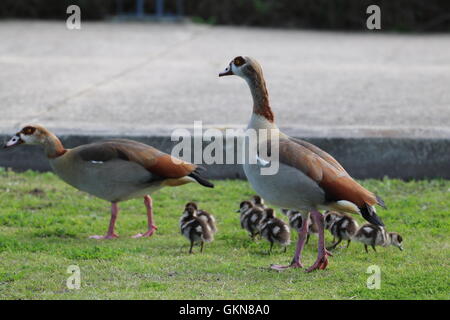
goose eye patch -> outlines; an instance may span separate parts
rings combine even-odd
[[[27,127],[25,127],[22,131],[22,133],[26,135],[30,135],[34,133],[36,129],[36,128],[29,126]]]
[[[241,57],[237,57],[234,59],[234,63],[236,66],[240,66],[244,64],[245,62],[245,60]]]

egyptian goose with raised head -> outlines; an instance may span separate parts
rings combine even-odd
[[[27,125],[6,143],[5,149],[22,144],[37,144],[42,145],[54,172],[64,181],[74,187],[97,197],[111,202],[111,218],[106,236],[91,236],[91,238],[102,239],[118,238],[114,231],[116,219],[118,214],[118,202],[139,197],[144,197],[144,203],[147,209],[148,229],[145,233],[135,235],[134,237],[150,237],[157,228],[154,223],[151,193],[165,186],[177,186],[192,182],[196,182],[209,188],[214,186],[200,175],[198,166],[184,162],[143,143],[122,139],[107,140],[79,146],[72,149],[65,149],[59,139],[50,131],[39,125]]]
[[[333,157],[319,148],[307,142],[287,136],[280,131],[274,121],[274,115],[270,107],[268,93],[263,75],[262,69],[258,62],[252,58],[239,56],[232,60],[227,67],[219,76],[236,75],[243,78],[249,85],[253,100],[253,112],[247,128],[258,131],[265,128],[269,134],[257,134],[258,140],[256,144],[251,144],[247,154],[256,154],[257,161],[247,159],[244,163],[244,171],[250,183],[257,193],[270,203],[285,208],[307,212],[318,226],[319,235],[317,260],[307,271],[318,269],[325,269],[328,263],[327,255],[332,255],[325,249],[324,238],[323,217],[319,210],[332,210],[360,214],[369,222],[379,225],[384,225],[376,213],[374,205],[378,204],[384,206],[383,201],[373,193],[367,190],[357,183]],[[270,163],[270,158],[260,153],[260,149],[271,151],[271,139],[277,139],[278,145],[278,171],[274,174],[260,174],[264,163]],[[307,224],[303,224],[303,228],[300,232],[296,250],[292,263],[287,266],[272,265],[272,269],[281,270],[290,267],[302,267],[301,256],[307,233]]]

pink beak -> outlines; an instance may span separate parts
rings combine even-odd
[[[234,72],[233,74],[231,67],[231,63],[225,70],[220,73],[219,72],[219,77],[231,75],[234,75]]]

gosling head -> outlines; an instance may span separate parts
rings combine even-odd
[[[341,215],[337,212],[331,211],[327,211],[325,215],[324,221],[324,225],[325,229],[330,229],[334,222],[336,222]]]
[[[235,212],[242,213],[243,213],[250,209],[254,207],[253,203],[250,201],[242,201],[240,204],[240,208]]]
[[[191,207],[195,209],[196,210],[198,210],[197,204],[194,202],[189,202],[185,205],[185,209],[189,207]]]
[[[390,244],[397,247],[402,251],[403,251],[403,245],[402,247],[403,240],[402,236],[399,234],[395,232],[391,232],[387,235],[389,236]]]

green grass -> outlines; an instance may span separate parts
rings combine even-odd
[[[216,181],[216,189],[207,189],[193,184],[175,188],[167,188],[154,195],[155,217],[159,229],[151,239],[130,239],[131,235],[145,230],[146,218],[143,201],[139,199],[121,203],[117,227],[120,238],[113,240],[89,240],[88,235],[105,233],[109,219],[109,204],[80,192],[62,182],[53,174],[32,172],[18,173],[0,171],[0,299],[291,299],[449,299],[450,181],[441,180],[405,182],[396,180],[365,180],[363,184],[383,197],[390,210],[378,210],[390,230],[400,232],[405,239],[403,252],[393,247],[379,248],[377,253],[365,253],[362,244],[353,242],[349,249],[337,248],[327,270],[308,274],[298,269],[280,273],[267,268],[271,263],[288,263],[293,255],[294,245],[290,246],[286,255],[278,247],[272,255],[267,255],[268,243],[262,241],[252,242],[239,225],[238,215],[235,211],[240,201],[254,194],[246,181]],[[214,213],[218,221],[219,231],[214,242],[206,246],[206,251],[201,255],[195,247],[195,254],[188,255],[188,241],[179,234],[178,220],[187,201],[198,201],[201,207]],[[381,269],[381,290],[370,290],[366,287],[367,267],[377,264]],[[76,264],[81,270],[81,290],[70,290],[66,287],[67,267]],[[316,237],[312,237],[304,252],[304,265],[311,265],[316,257]],[[327,233],[327,241],[332,237]]]

